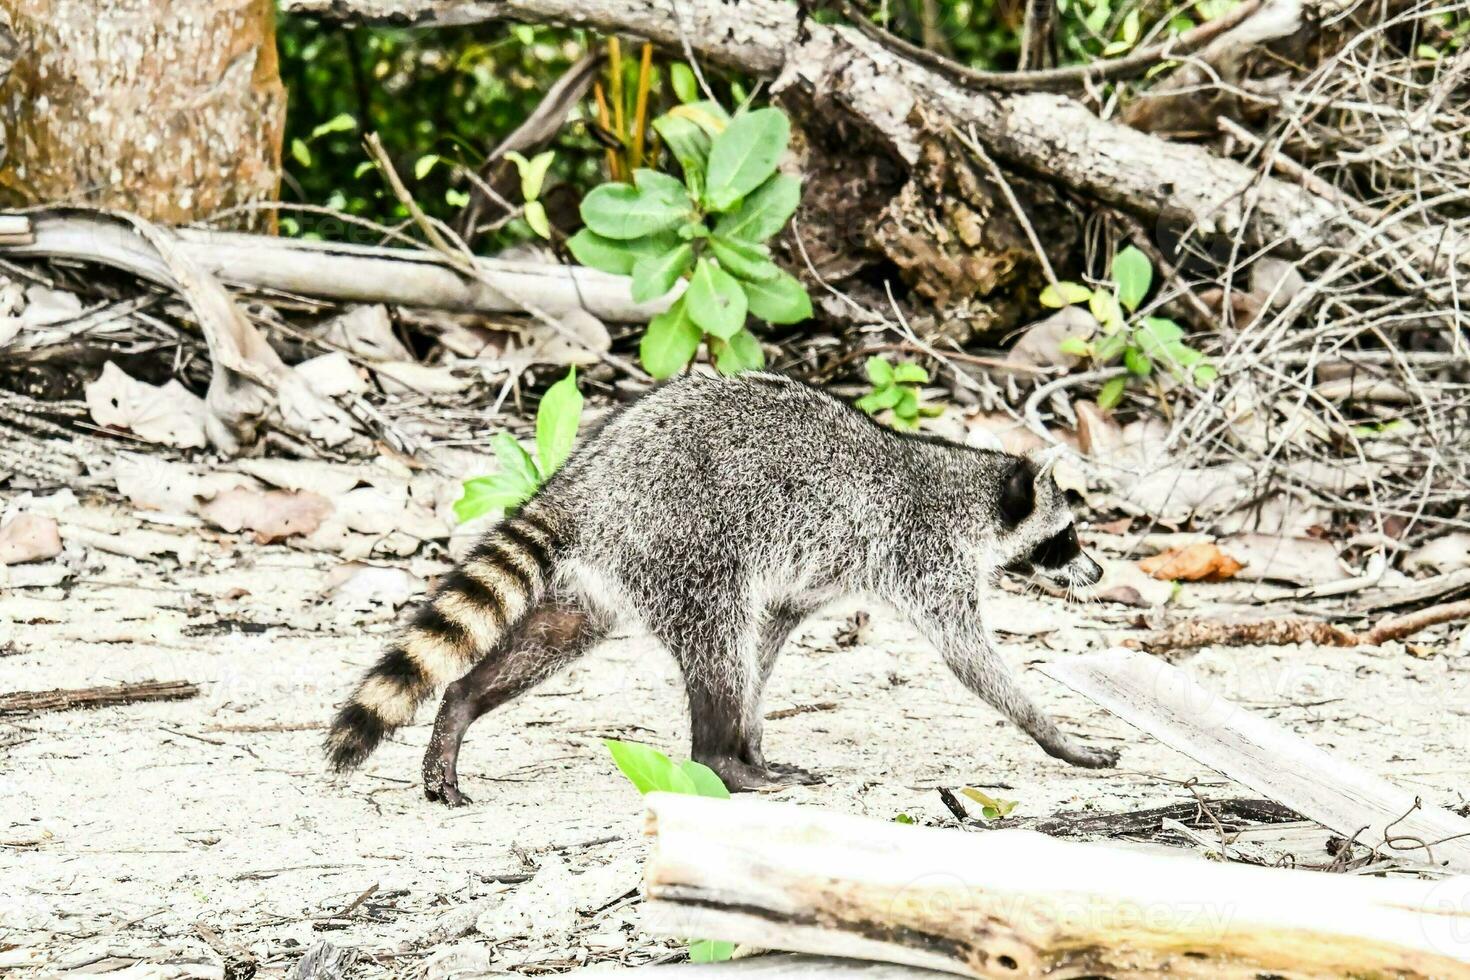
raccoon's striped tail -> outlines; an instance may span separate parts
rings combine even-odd
[[[342,770],[360,766],[389,732],[412,721],[417,707],[440,688],[464,674],[531,610],[546,588],[552,574],[559,542],[552,515],[534,500],[486,534],[455,570],[447,575],[432,598],[419,609],[413,621],[365,676],[334,719],[324,745],[332,767]]]

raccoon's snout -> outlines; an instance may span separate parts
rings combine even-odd
[[[1068,565],[1073,583],[1083,587],[1089,587],[1098,583],[1102,577],[1103,571],[1100,565],[1087,554],[1083,553]]]

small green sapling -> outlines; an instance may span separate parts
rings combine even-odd
[[[542,484],[556,472],[569,456],[578,431],[584,400],[576,384],[574,367],[565,377],[548,388],[539,405],[536,420],[536,457],[532,457],[509,432],[502,431],[493,438],[492,445],[500,464],[500,470],[492,476],[474,478],[465,482],[462,496],[454,505],[456,518],[462,523],[497,509],[510,512],[530,498]]]

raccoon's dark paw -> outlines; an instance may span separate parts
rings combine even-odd
[[[775,778],[783,780],[785,784],[796,785],[814,785],[823,783],[825,779],[822,775],[794,765],[775,763],[768,763],[766,767],[768,773]]]
[[[1078,744],[1069,746],[1061,756],[1067,762],[1078,767],[1094,769],[1116,768],[1120,758],[1120,750],[1115,748],[1096,747]]]
[[[440,765],[426,763],[424,770],[424,792],[427,799],[432,802],[438,802],[453,808],[469,805],[474,802],[460,791],[455,776],[447,776]]]
[[[756,766],[733,758],[719,757],[699,760],[713,770],[731,792],[747,792],[770,791],[791,786],[821,782],[820,777],[794,766],[770,764]]]

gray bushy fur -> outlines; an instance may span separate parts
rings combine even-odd
[[[1063,734],[1023,692],[992,644],[982,619],[983,595],[1002,569],[1037,572],[1064,586],[1093,584],[1101,569],[1079,549],[1068,505],[1042,461],[892,432],[818,389],[764,372],[731,378],[688,377],[664,385],[600,425],[522,511],[496,529],[449,579],[340,714],[328,744],[339,766],[355,765],[437,687],[474,665],[447,689],[424,765],[429,797],[459,804],[456,767],[459,744],[472,720],[555,672],[604,636],[614,621],[630,616],[665,644],[682,668],[690,701],[693,758],[713,768],[732,789],[749,789],[809,778],[802,770],[767,763],[762,752],[762,690],[786,637],[814,609],[842,595],[865,594],[890,604],[930,640],[962,683],[1020,725],[1050,754],[1082,767],[1112,766],[1118,753],[1084,745]]]

